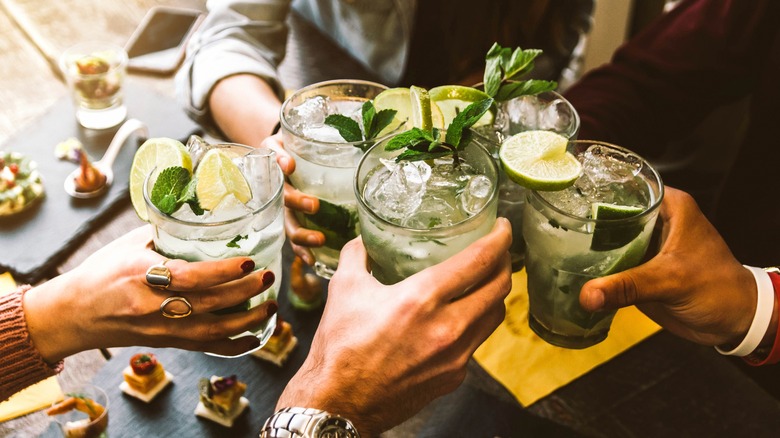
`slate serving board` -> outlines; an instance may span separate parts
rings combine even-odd
[[[65,179],[78,165],[59,159],[54,154],[56,144],[70,137],[79,138],[91,159],[96,160],[101,158],[118,127],[105,130],[88,130],[80,127],[76,121],[72,102],[69,96],[56,102],[48,112],[10,138],[0,149],[21,152],[37,162],[44,181],[46,196],[42,201],[20,214],[0,219],[0,272],[9,270],[19,283],[34,283],[55,274],[55,268],[81,240],[113,210],[129,205],[128,184],[129,171],[135,151],[144,139],[134,135],[130,137],[119,153],[114,163],[114,182],[109,191],[97,198],[88,200],[72,198],[65,193],[63,185]],[[185,139],[199,127],[185,115],[175,100],[128,81],[124,99],[128,108],[128,117],[137,119],[148,125],[150,137],[167,137]]]

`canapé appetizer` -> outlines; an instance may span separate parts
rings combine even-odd
[[[249,405],[249,401],[243,395],[246,389],[246,384],[238,380],[235,374],[228,377],[213,376],[209,379],[203,378],[199,380],[199,394],[200,400],[195,410],[196,415],[209,420],[213,421],[226,427],[232,427],[234,421],[245,409]]]
[[[127,394],[148,403],[173,380],[173,375],[164,369],[163,365],[159,363],[155,355],[151,353],[139,353],[132,356],[129,364],[123,371],[123,376],[124,380],[120,385],[120,389]]]

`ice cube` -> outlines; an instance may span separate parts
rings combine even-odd
[[[331,113],[329,98],[322,96],[314,96],[304,101],[304,102],[290,110],[287,121],[295,129],[301,131],[305,126],[318,125],[323,125],[325,118]]]
[[[405,161],[396,164],[392,170],[380,166],[369,178],[364,189],[364,198],[375,214],[385,219],[396,223],[400,220],[409,216],[419,207],[425,192],[425,167],[420,165],[425,163],[414,163]]]
[[[493,184],[489,178],[483,175],[477,175],[470,178],[463,191],[459,196],[461,209],[469,217],[477,214],[482,210],[489,200],[493,188]]]
[[[239,167],[243,169],[243,173],[250,186],[253,196],[251,200],[253,206],[258,207],[268,202],[277,191],[279,178],[279,169],[275,162],[275,152],[267,148],[257,148],[240,158]]]
[[[332,143],[343,143],[345,141],[338,130],[332,126],[319,124],[321,125],[307,125],[302,128],[301,132],[306,137],[318,141]]]
[[[468,217],[461,212],[444,199],[434,196],[426,196],[422,201],[420,206],[412,215],[407,217],[403,222],[404,227],[418,229],[429,229],[450,226],[463,220]]]
[[[220,201],[214,209],[207,213],[207,218],[209,222],[218,222],[232,220],[252,213],[252,210],[239,200],[232,194],[228,194]]]
[[[570,109],[570,105],[562,99],[555,99],[540,109],[538,116],[538,125],[537,129],[547,130],[559,133],[568,136],[573,130],[574,119],[573,114]]]

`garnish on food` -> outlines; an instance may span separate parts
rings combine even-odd
[[[77,152],[79,157],[80,171],[74,181],[75,189],[80,192],[92,192],[99,189],[105,185],[107,179],[105,175],[91,163],[86,153],[81,148]]]
[[[132,356],[130,361],[130,365],[135,373],[139,375],[146,375],[150,374],[154,370],[158,363],[155,355],[151,353],[139,353]]]

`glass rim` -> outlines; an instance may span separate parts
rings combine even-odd
[[[59,61],[59,66],[64,75],[68,76],[67,68],[73,63],[69,61],[69,57],[74,55],[78,51],[84,51],[86,55],[96,50],[109,50],[117,54],[117,63],[111,66],[110,70],[104,73],[86,74],[78,74],[79,77],[98,77],[106,75],[117,69],[124,68],[128,63],[128,55],[126,50],[122,47],[118,45],[110,43],[105,43],[97,41],[85,41],[71,46],[65,49],[60,56]],[[93,50],[87,50],[87,48],[93,48]]]
[[[400,229],[410,234],[427,234],[439,232],[444,232],[458,227],[465,226],[477,220],[492,202],[497,202],[498,196],[498,164],[492,155],[480,144],[472,141],[469,145],[477,148],[488,157],[489,166],[494,169],[496,179],[492,185],[491,195],[480,211],[459,222],[444,227],[424,228],[411,228],[391,222],[377,215],[371,207],[364,201],[362,193],[359,186],[359,170],[371,152],[385,142],[378,142],[366,151],[361,158],[356,168],[353,187],[358,204],[374,219],[378,220],[381,224],[389,226],[393,228]]]
[[[614,219],[601,219],[585,218],[571,214],[562,210],[545,199],[538,190],[528,190],[539,202],[556,213],[569,219],[583,223],[619,224],[636,221],[654,213],[660,206],[665,193],[663,182],[659,173],[648,161],[638,154],[626,148],[606,142],[597,140],[570,140],[569,144],[584,144],[588,143],[606,146],[625,153],[628,153],[639,158],[645,167],[649,168],[655,178],[658,185],[658,195],[652,204],[639,214],[633,216]]]
[[[110,399],[106,390],[101,387],[91,383],[83,383],[71,388],[63,388],[63,393],[66,397],[70,394],[82,394],[89,389],[93,390],[95,394],[101,395],[105,398],[105,403],[100,405],[105,409],[101,415],[85,424],[87,426],[100,422],[107,416],[109,411]],[[66,424],[58,420],[59,415],[52,415],[54,421],[61,425]],[[57,400],[52,403],[51,407],[55,406],[63,400]],[[98,402],[97,400],[92,399],[93,401]]]
[[[285,111],[290,106],[293,99],[306,92],[327,86],[356,84],[376,87],[383,90],[389,89],[388,86],[372,81],[357,79],[335,79],[314,83],[297,90],[284,101],[281,106],[279,115],[280,127],[286,131],[308,142],[330,147],[339,148],[355,147],[370,141],[379,142],[400,131],[404,124],[399,125],[399,127],[386,135],[375,139],[350,142],[345,141],[335,142],[317,140],[304,135],[297,130],[293,129],[287,121],[285,115]]]
[[[218,227],[231,224],[242,221],[267,209],[282,196],[284,185],[284,176],[280,167],[278,174],[279,185],[275,193],[271,196],[269,200],[259,206],[246,214],[225,220],[212,222],[196,222],[179,219],[160,211],[151,201],[149,194],[148,185],[150,177],[154,174],[159,166],[154,166],[144,179],[143,188],[143,196],[146,207],[158,215],[166,218],[167,221],[180,225],[188,226],[207,227]],[[255,150],[265,150],[269,151],[272,159],[277,153],[271,149],[264,147],[256,148],[236,143],[219,143],[209,145],[209,148],[219,148],[236,147],[240,149],[244,149],[248,152]],[[273,163],[278,167],[278,163],[274,159]]]

